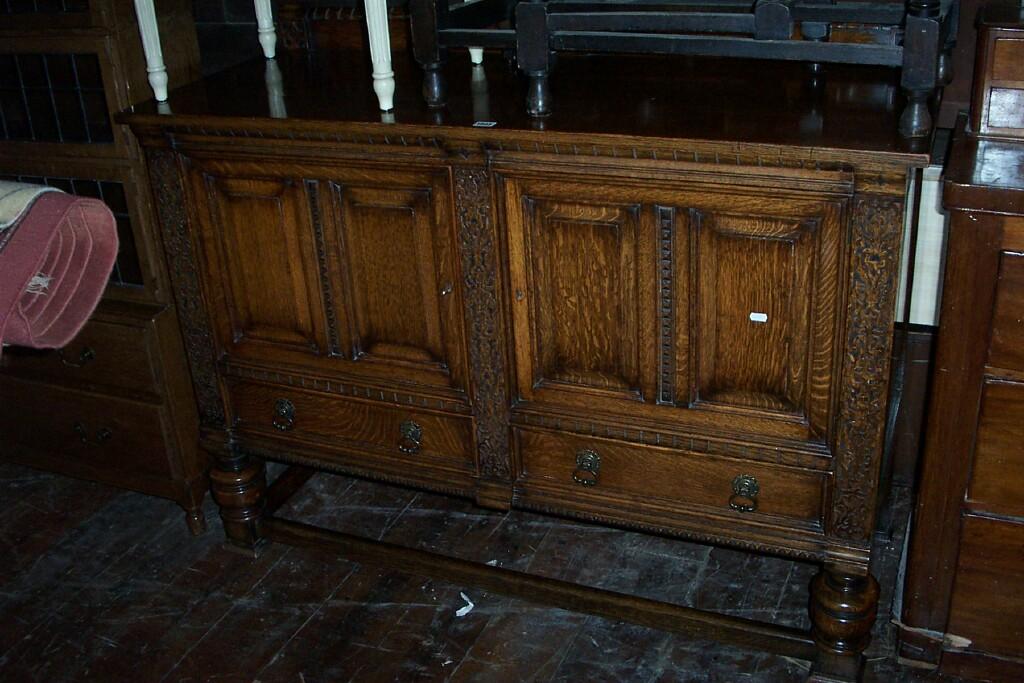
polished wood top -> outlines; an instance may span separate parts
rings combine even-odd
[[[391,122],[395,134],[453,135],[481,139],[541,130],[554,134],[612,135],[665,140],[693,140],[788,146],[808,150],[832,150],[822,158],[843,159],[852,152],[886,164],[926,165],[928,141],[909,142],[897,134],[897,120],[903,103],[895,69],[827,65],[822,87],[813,89],[807,64],[680,57],[561,56],[551,76],[555,112],[543,120],[527,116],[524,103],[525,80],[497,52],[488,52],[484,64],[485,83],[475,78],[466,53],[453,53],[444,71],[449,89],[448,106],[441,110],[428,109],[420,93],[422,72],[406,53],[394,54],[397,87],[393,117],[382,116],[372,89],[368,59],[360,52],[322,50],[316,54],[283,53],[277,59],[284,96],[275,102],[278,115],[282,102],[288,117],[273,119],[266,62],[260,58],[172,91],[166,109],[174,113],[161,115],[155,102],[139,105],[124,119],[137,126],[195,126],[215,119],[222,127],[227,120],[268,133],[300,129],[325,131],[372,125],[377,133],[388,131],[382,120]],[[488,120],[492,127],[474,127]]]
[[[980,137],[966,134],[962,119],[959,124],[944,176],[944,204],[947,208],[964,209],[1024,215],[1024,142]]]
[[[978,26],[1001,27],[1019,29],[1024,23],[1024,5],[1020,4],[1019,0],[1001,0],[995,1],[991,0],[979,9],[976,22]]]

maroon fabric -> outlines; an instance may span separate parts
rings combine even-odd
[[[70,342],[93,312],[105,287],[117,254],[118,242],[115,219],[108,208],[99,200],[52,192],[39,196],[24,217],[16,224],[0,232],[0,339],[3,343],[41,348],[59,348]],[[30,283],[38,276],[50,277],[49,284],[38,293],[29,292]]]

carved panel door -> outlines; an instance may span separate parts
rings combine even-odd
[[[465,393],[465,362],[457,257],[451,213],[450,182],[446,170],[418,170],[353,166],[312,167],[277,164],[273,168],[245,161],[193,160],[191,176],[204,259],[206,283],[222,353],[231,361],[280,367],[286,362],[380,386],[399,381],[449,395]]]
[[[811,195],[792,181],[777,188],[621,178],[572,183],[543,175],[500,176],[507,226],[517,395],[525,409],[604,412],[611,418],[634,415],[686,426],[736,429],[787,439],[824,441],[830,429],[844,273],[845,209],[849,188],[838,181]]]

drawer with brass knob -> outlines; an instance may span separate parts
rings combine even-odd
[[[659,509],[671,507],[717,511],[723,516],[752,520],[777,519],[809,528],[820,527],[827,473],[799,468],[692,453],[653,446],[623,443],[610,439],[572,435],[534,428],[514,428],[521,465],[517,491],[529,498],[547,498],[557,505],[560,500],[575,506],[600,507],[603,498],[612,506]]]
[[[235,428],[243,433],[284,439],[400,459],[414,476],[417,468],[448,467],[469,470],[474,467],[472,421],[470,417],[444,414],[423,409],[328,395],[316,392],[246,381],[231,384],[229,393]]]
[[[149,321],[142,321],[139,326],[128,324],[123,320],[113,321],[95,319],[90,321],[66,348],[57,350],[6,349],[0,360],[0,372],[11,376],[57,384],[77,386],[121,395],[126,390],[139,399],[158,393],[158,383],[147,341],[151,336],[146,326]]]

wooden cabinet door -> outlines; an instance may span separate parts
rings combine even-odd
[[[461,293],[447,170],[430,173],[377,172],[337,174],[326,185],[338,243],[332,268],[337,272],[339,338],[340,350],[362,373],[432,384],[464,388],[465,377]]]
[[[517,398],[525,408],[606,412],[610,417],[636,416],[670,420],[677,425],[748,430],[782,438],[823,441],[830,430],[845,269],[843,264],[846,197],[840,190],[823,195],[800,191],[793,183],[781,188],[632,179],[577,181],[530,173],[500,177],[507,224]]]
[[[447,170],[418,170],[353,166],[310,167],[277,163],[271,167],[246,161],[192,160],[191,177],[205,267],[206,288],[222,353],[228,361],[263,365],[279,371],[287,363],[380,386],[401,383],[465,394],[461,301]]]

